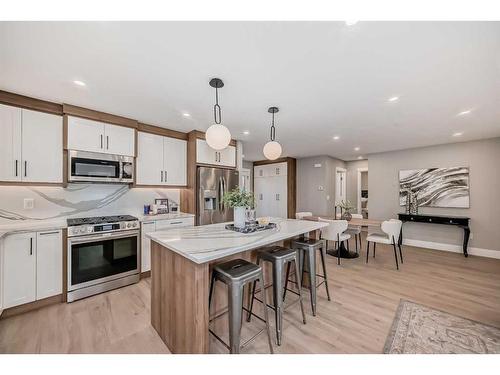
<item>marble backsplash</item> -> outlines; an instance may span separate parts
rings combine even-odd
[[[180,189],[144,188],[131,188],[127,185],[101,184],[72,184],[65,188],[60,187],[18,186],[0,186],[0,224],[8,224],[16,221],[50,219],[54,219],[66,217],[83,217],[124,214],[137,215],[143,213],[143,204],[153,204],[155,198],[166,198],[178,204],[180,200]],[[28,209],[23,208],[25,198],[34,198],[34,209]]]

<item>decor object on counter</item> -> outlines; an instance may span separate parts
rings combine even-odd
[[[399,171],[400,194],[400,205],[405,206],[408,202],[410,196],[409,191],[416,195],[416,207],[421,206],[457,208],[469,208],[469,167],[452,167],[450,168],[433,168],[410,170],[403,170]]]
[[[338,205],[342,210],[343,212],[340,219],[350,221],[352,218],[351,211],[355,210],[355,208],[349,200],[342,200]]]
[[[169,200],[166,198],[159,198],[155,199],[155,205],[157,205],[157,213],[160,214],[164,214],[169,213]]]
[[[221,124],[221,109],[218,103],[218,89],[223,87],[224,85],[223,81],[218,78],[214,78],[210,80],[209,85],[215,88],[216,98],[216,103],[214,106],[214,120],[215,124],[211,125],[207,130],[205,134],[206,141],[210,147],[216,150],[222,150],[226,148],[229,144],[231,140],[231,136],[230,132],[227,127]]]
[[[276,107],[270,107],[268,110],[269,113],[272,113],[272,122],[270,134],[270,141],[265,144],[263,150],[264,155],[267,159],[271,160],[275,160],[280,157],[282,152],[282,148],[280,144],[275,140],[276,136],[274,121],[274,114],[280,110]]]
[[[246,223],[246,209],[254,207],[254,198],[253,193],[240,190],[238,186],[232,190],[224,194],[223,199],[224,204],[234,209],[234,226],[238,228],[244,228]]]
[[[225,227],[226,229],[235,231],[241,233],[245,234],[250,233],[276,228],[277,227],[276,223],[269,223],[265,225],[253,224],[247,225],[243,227],[237,227],[233,224],[227,224]]]
[[[401,299],[392,327],[386,341],[383,352],[393,354],[479,354],[500,353],[500,329],[429,307]]]

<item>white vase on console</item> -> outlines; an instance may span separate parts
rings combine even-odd
[[[245,227],[246,217],[246,207],[242,206],[240,207],[234,207],[234,226],[238,228],[243,228]]]

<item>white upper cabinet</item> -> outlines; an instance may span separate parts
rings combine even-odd
[[[254,169],[254,177],[256,178],[263,177],[286,176],[287,174],[287,165],[286,161],[281,163],[277,163],[255,166]]]
[[[4,240],[4,244],[3,281],[3,307],[7,308],[34,301],[36,298],[36,233],[23,233],[21,234],[14,234],[6,236]]]
[[[132,156],[135,156],[135,130],[131,128],[109,124],[77,117],[68,116],[68,140],[67,145],[68,149],[75,150]]]
[[[211,148],[206,141],[201,139],[196,139],[196,159],[197,163],[206,164],[217,165],[231,167],[236,167],[236,146],[229,146],[224,149],[225,150],[217,151]]]
[[[63,156],[62,147],[62,117],[55,115],[8,106],[0,105],[0,130],[2,135],[0,139],[0,181],[37,182],[62,183]]]
[[[105,127],[105,140],[104,145],[106,153],[121,155],[131,156],[135,156],[135,130],[132,128],[114,125],[106,124]]]
[[[22,181],[31,182],[40,182],[61,183],[63,180],[62,174],[63,166],[63,153],[62,117],[55,115],[22,109],[22,163],[21,167],[22,173]]]
[[[22,135],[21,126],[21,109],[16,107],[8,106],[0,104],[0,131],[1,135],[0,140],[0,181],[21,181],[21,133]]]
[[[68,116],[67,143],[67,148],[71,150],[76,150],[94,152],[104,152],[104,124],[99,122],[76,117]]]
[[[143,132],[138,132],[138,153],[136,161],[136,183],[140,185],[176,185],[185,186],[187,183],[187,142],[183,140],[151,134]]]
[[[62,293],[62,234],[61,230],[54,230],[52,231],[38,232],[36,238],[36,300],[41,299],[60,294]]]
[[[164,137],[163,141],[164,149],[163,148],[164,164],[164,181],[169,185],[180,185],[182,186],[187,184],[187,141],[173,138]]]

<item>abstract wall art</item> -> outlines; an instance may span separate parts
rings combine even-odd
[[[434,168],[407,170],[403,170],[399,171],[399,180],[400,188],[399,192],[400,204],[402,206],[406,205],[408,193],[410,190],[417,196],[418,206],[457,208],[469,208],[469,167],[450,167],[448,168]]]

